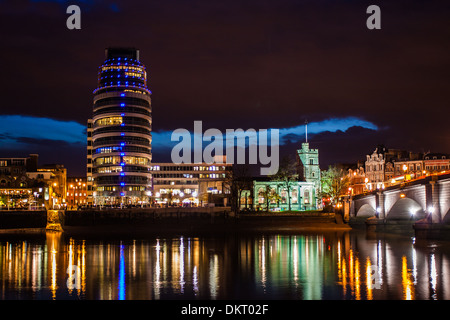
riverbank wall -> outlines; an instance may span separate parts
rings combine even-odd
[[[8,220],[10,212],[0,212],[0,230],[12,232],[14,228],[22,230],[41,228],[58,231],[58,222],[61,227],[61,231],[71,234],[82,233],[87,234],[124,233],[137,234],[185,232],[217,233],[242,232],[256,231],[261,232],[277,232],[301,230],[351,230],[349,226],[336,220],[334,213],[310,212],[301,212],[291,213],[287,212],[265,213],[258,212],[235,214],[228,208],[161,208],[127,209],[65,211],[49,211],[48,215],[43,211],[23,211],[12,221]],[[27,218],[37,215],[33,220]],[[28,220],[26,227],[23,222]]]

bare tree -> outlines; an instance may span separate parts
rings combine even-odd
[[[263,197],[265,202],[266,210],[269,211],[270,203],[273,201],[277,203],[279,202],[281,198],[279,194],[277,193],[275,189],[271,188],[270,185],[266,185],[264,190],[260,191],[258,195],[258,196]]]
[[[250,173],[250,167],[246,164],[241,165],[233,165],[231,170],[226,172],[225,180],[224,181],[224,185],[230,192],[230,202],[231,210],[235,212],[240,211],[242,193],[244,190],[248,190],[252,191],[253,186],[252,185],[253,180]]]
[[[278,172],[273,176],[273,181],[281,182],[281,186],[287,190],[288,210],[291,211],[291,197],[290,192],[291,186],[291,182],[298,181],[298,177],[297,162],[294,157],[288,156],[281,160]]]
[[[321,178],[321,196],[324,197],[331,198],[331,200],[334,204],[337,198],[341,195],[345,194],[347,192],[350,182],[349,177],[343,170],[338,168],[334,166],[329,166],[328,170],[322,171]]]

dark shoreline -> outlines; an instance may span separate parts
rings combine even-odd
[[[205,217],[169,217],[154,219],[139,219],[135,220],[123,219],[113,219],[90,221],[83,221],[86,223],[68,224],[62,226],[64,236],[97,238],[108,237],[137,237],[173,235],[226,235],[252,233],[283,234],[281,233],[310,232],[318,233],[329,232],[343,232],[351,230],[350,225],[336,222],[334,216],[329,215],[323,216],[305,216],[289,214],[244,214],[235,216]],[[22,228],[0,229],[0,236],[38,235],[47,233],[46,228]]]

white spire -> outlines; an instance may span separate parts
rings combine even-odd
[[[308,141],[308,135],[307,128],[308,122],[309,121],[305,120],[305,130],[306,144]]]

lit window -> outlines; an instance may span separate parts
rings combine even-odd
[[[113,125],[122,124],[123,122],[123,121],[122,117],[105,117],[107,118],[102,118],[96,121],[95,124],[98,125],[104,126],[105,125]]]

